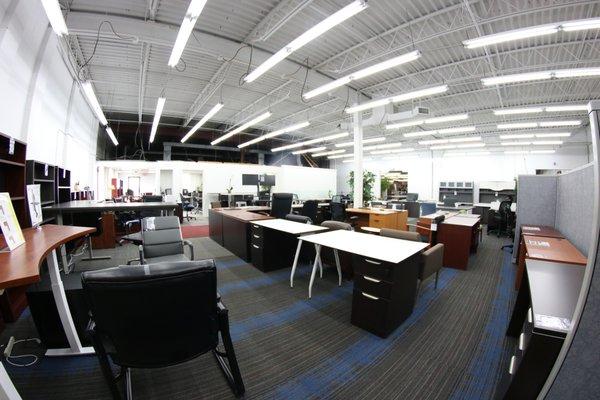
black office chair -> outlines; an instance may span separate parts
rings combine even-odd
[[[90,311],[91,318],[88,329],[102,372],[114,399],[122,399],[117,383],[120,378],[124,378],[126,399],[132,399],[131,368],[163,368],[187,362],[211,350],[235,395],[242,396],[245,390],[229,331],[228,311],[222,303],[217,293],[217,281],[216,268],[213,260],[195,261],[153,264],[142,268],[138,266],[123,266],[82,273],[82,286]],[[111,362],[122,369],[116,377],[111,368]],[[219,332],[224,350],[219,350]]]
[[[315,200],[308,200],[303,203],[301,211],[300,210],[300,215],[308,217],[314,222],[318,221],[317,220],[318,210],[318,202]]]
[[[195,209],[194,205],[192,204],[190,200],[185,198],[183,193],[180,193],[180,197],[183,211],[187,213],[187,215],[184,215],[184,218],[187,218],[188,222],[191,219],[196,219],[196,217],[194,216],[190,216],[190,212]]]
[[[504,235],[510,237],[511,235],[510,220],[512,212],[511,211],[511,201],[505,200],[500,203],[498,210],[493,214],[493,225],[496,226],[492,229],[487,231],[488,235],[494,232],[496,233],[497,237],[504,236]]]
[[[354,228],[359,217],[355,216],[348,217],[346,211],[346,206],[341,203],[331,202],[330,204],[331,216],[331,220],[340,222],[349,223]]]
[[[270,216],[283,219],[286,215],[291,213],[291,208],[292,204],[293,194],[289,193],[274,193],[272,196],[271,209]]]
[[[454,196],[446,196],[443,200],[443,205],[447,207],[455,207],[456,204],[455,203],[459,202],[459,201],[458,197]]]
[[[73,214],[73,225],[77,226],[90,227],[96,228],[96,231],[86,236],[85,239],[87,244],[88,256],[87,258],[83,258],[82,261],[86,261],[107,260],[111,258],[110,256],[94,256],[93,252],[92,241],[92,237],[98,237],[103,234],[102,213],[82,213],[80,214]]]
[[[308,224],[312,224],[313,222],[310,217],[294,214],[289,214],[285,216],[285,219],[288,220],[296,222]]]

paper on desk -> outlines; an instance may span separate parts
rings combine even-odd
[[[532,227],[526,226],[522,226],[521,230],[534,231],[539,231],[542,230],[538,227]]]
[[[543,328],[547,328],[559,330],[564,331],[569,331],[571,328],[571,320],[568,318],[564,318],[539,314],[535,314],[535,326]]]

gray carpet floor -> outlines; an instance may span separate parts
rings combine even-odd
[[[335,268],[326,268],[323,279],[316,279],[312,300],[307,299],[309,265],[302,266],[297,273],[294,288],[289,288],[289,268],[268,273],[264,273],[247,264],[207,238],[192,238],[197,258],[216,258],[219,290],[230,313],[232,337],[245,384],[247,399],[493,399],[496,386],[507,367],[508,355],[512,345],[504,336],[515,293],[511,287],[515,266],[510,263],[510,253],[499,248],[509,240],[486,236],[477,253],[471,257],[469,271],[443,269],[437,290],[431,280],[424,283],[412,316],[387,339],[381,339],[350,324],[352,282],[346,281],[338,288]],[[24,399],[106,399],[110,397],[94,356],[62,358],[41,357],[34,366],[22,368],[7,366],[8,372]],[[209,353],[182,365],[156,370],[134,370],[133,375],[134,399],[228,399],[234,397]],[[135,246],[129,245],[115,249],[101,250],[96,253],[114,257],[109,261],[75,262],[79,271],[117,265],[137,256]],[[12,334],[18,339],[37,336],[31,317],[26,311],[17,322],[9,325],[0,337],[0,343],[6,343]],[[14,354],[34,353],[42,355],[44,350],[30,343],[16,348]]]

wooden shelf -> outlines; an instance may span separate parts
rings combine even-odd
[[[12,165],[14,166],[25,167],[25,164],[20,162],[10,161],[11,160],[0,159],[0,163],[3,164]]]

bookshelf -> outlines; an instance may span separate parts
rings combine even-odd
[[[42,208],[51,205],[56,204],[57,197],[56,181],[57,167],[53,166],[49,164],[33,160],[27,160],[26,165],[26,182],[28,185],[33,184],[40,184],[40,199]],[[46,215],[43,214],[43,219],[42,224],[49,223],[54,223],[55,217]]]
[[[56,203],[62,203],[71,201],[71,171],[58,167],[56,169],[56,176],[55,180],[56,184],[56,191],[55,195]]]

